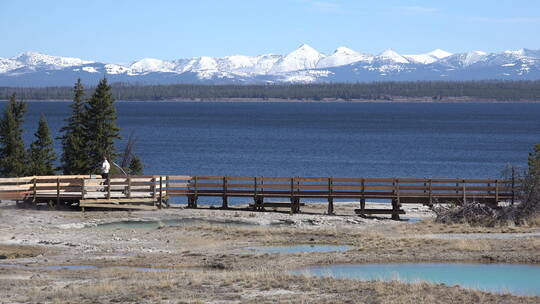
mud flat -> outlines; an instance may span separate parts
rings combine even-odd
[[[286,212],[256,212],[233,210],[169,208],[157,211],[96,211],[88,212],[17,209],[12,202],[0,203],[0,292],[0,303],[92,303],[96,302],[179,303],[217,302],[222,303],[256,303],[292,302],[345,303],[357,302],[376,303],[500,303],[538,303],[540,298],[488,292],[441,284],[364,281],[292,274],[291,270],[309,266],[341,264],[410,263],[487,263],[540,264],[540,240],[538,227],[479,228],[462,225],[441,225],[433,222],[431,212],[423,206],[406,206],[407,217],[415,220],[398,222],[382,218],[360,218],[353,213],[358,204],[336,203],[336,216],[324,215],[326,204],[307,204],[300,214],[291,215]],[[348,246],[346,250],[319,252],[315,250],[273,253],[249,250],[253,248],[289,245]],[[481,235],[473,238],[445,237],[451,234]],[[504,237],[487,237],[491,234]]]

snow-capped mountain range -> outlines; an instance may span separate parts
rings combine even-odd
[[[358,52],[345,47],[339,47],[331,54],[324,54],[307,45],[303,45],[286,55],[267,54],[256,56],[237,55],[222,57],[199,57],[186,59],[168,60],[145,58],[126,65],[85,60],[77,58],[52,56],[34,52],[27,52],[12,58],[0,58],[0,86],[46,86],[71,85],[79,76],[86,84],[93,84],[105,75],[113,82],[146,84],[197,83],[282,83],[351,82],[423,80],[473,80],[494,79],[523,80],[540,79],[540,50],[525,49],[495,53],[476,51],[455,54],[439,49],[423,54],[403,55],[389,49],[377,55]]]

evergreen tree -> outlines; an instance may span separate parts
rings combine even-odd
[[[89,167],[94,169],[90,171],[97,173],[99,164],[103,161],[103,156],[107,156],[110,162],[114,161],[117,155],[115,151],[114,140],[120,138],[119,133],[119,129],[116,124],[116,110],[114,106],[114,99],[111,92],[111,86],[107,83],[107,79],[103,78],[99,83],[95,91],[85,107],[85,112],[83,118],[83,125],[85,136],[85,141]]]
[[[141,160],[138,156],[134,155],[133,155],[129,164],[129,174],[132,175],[143,175],[143,164]]]
[[[73,101],[71,105],[72,112],[70,117],[66,119],[67,125],[59,131],[65,134],[58,139],[61,139],[63,152],[61,160],[62,163],[61,168],[66,175],[72,175],[89,173],[94,164],[90,164],[89,157],[86,148],[85,140],[84,119],[85,101],[83,100],[84,94],[84,88],[79,77],[73,89],[74,94]]]
[[[28,167],[27,163],[28,157],[24,146],[24,142],[22,138],[24,115],[26,111],[26,104],[22,101],[18,101],[15,92],[10,97],[4,111],[3,116],[0,121],[0,176],[11,177],[17,177],[26,175],[28,172]]]
[[[534,151],[531,153],[529,153],[528,162],[529,172],[530,176],[540,178],[540,144],[536,144],[534,147]]]
[[[35,175],[54,175],[54,169],[53,164],[56,158],[51,137],[47,123],[44,115],[42,114],[39,121],[38,129],[34,135],[36,139],[31,145],[29,150],[30,162],[30,174]]]

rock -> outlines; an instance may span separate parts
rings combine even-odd
[[[212,263],[214,264],[210,264],[209,267],[213,269],[217,269],[222,270],[226,269],[226,266],[222,263]]]

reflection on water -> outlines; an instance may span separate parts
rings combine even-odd
[[[296,274],[308,274],[318,276],[329,276],[339,278],[347,278],[365,280],[381,280],[386,281],[397,280],[405,282],[416,282],[425,281],[433,283],[443,283],[449,285],[459,285],[463,287],[483,290],[498,293],[511,293],[517,295],[540,296],[540,266],[532,265],[500,264],[430,263],[405,263],[401,264],[367,264],[333,265],[309,267],[292,271]]]

